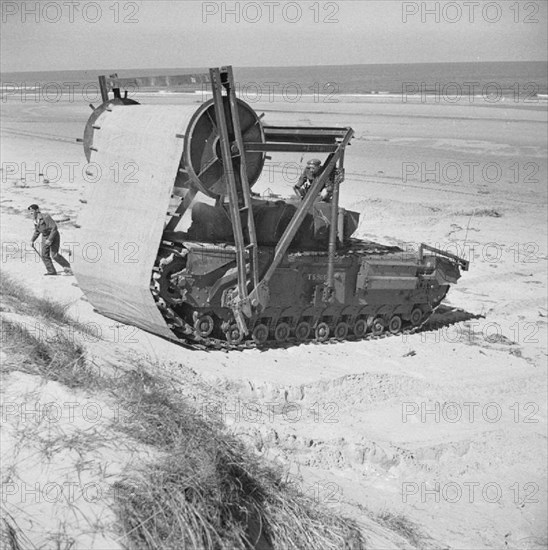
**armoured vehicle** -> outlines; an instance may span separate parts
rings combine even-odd
[[[94,110],[86,126],[83,142],[88,161],[99,167],[99,179],[92,186],[80,221],[83,244],[73,266],[78,282],[95,309],[106,316],[191,347],[239,348],[316,341],[358,339],[414,330],[424,324],[468,265],[466,260],[423,244],[416,253],[352,237],[360,215],[339,207],[339,189],[344,180],[344,157],[354,133],[350,127],[291,127],[267,125],[251,107],[236,96],[232,67],[210,69],[209,75],[170,77],[179,84],[201,83],[210,86],[213,98],[198,105],[142,105],[121,95],[121,89],[143,85],[139,80],[99,77],[103,104]],[[305,196],[284,200],[260,197],[251,190],[262,172],[268,153],[307,153],[325,157]],[[320,193],[329,186],[328,203],[320,199]]]

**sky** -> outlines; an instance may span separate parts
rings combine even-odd
[[[1,72],[98,69],[105,67],[136,68],[176,68],[218,66],[228,64],[239,66],[288,66],[386,63],[495,61],[546,61],[548,50],[547,33],[548,26],[547,1],[527,2],[515,0],[498,0],[409,2],[388,0],[320,1],[218,2],[185,0],[148,0],[136,1],[114,0],[89,1],[53,0],[0,0],[2,12],[0,40],[0,68]]]

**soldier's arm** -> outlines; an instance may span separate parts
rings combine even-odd
[[[53,220],[49,214],[45,214],[47,215],[44,215],[44,221],[47,228],[50,229],[50,233],[47,239],[49,243],[53,242],[54,237],[58,234],[58,230],[57,225],[54,220]]]
[[[299,178],[295,186],[293,187],[296,188],[301,189],[303,186],[306,179],[306,175],[304,172]]]
[[[293,187],[293,188],[298,196],[302,198],[303,194],[302,188],[306,179],[306,175],[302,174],[297,182]]]

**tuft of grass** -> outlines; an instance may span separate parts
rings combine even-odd
[[[0,272],[0,295],[4,302],[8,302],[20,313],[41,317],[44,321],[61,325],[70,325],[70,328],[97,338],[97,334],[89,325],[81,323],[73,319],[67,312],[71,303],[59,303],[45,297],[39,297],[30,292],[26,287],[4,272]]]
[[[23,362],[22,366],[32,363],[37,363],[41,365],[48,363],[52,360],[48,346],[33,334],[25,327],[20,323],[12,321],[2,318],[0,322],[2,348],[7,352],[11,352],[15,354],[23,356]]]
[[[283,478],[282,472],[262,463],[235,438],[226,434],[220,424],[200,416],[171,390],[149,375],[126,377],[120,387],[124,388],[122,398],[124,409],[131,411],[131,416],[118,426],[132,438],[163,451],[164,458],[153,464],[143,465],[139,472],[116,484],[116,506],[124,531],[131,548],[167,550],[173,548],[244,549],[250,548],[283,549],[321,548],[326,550],[363,549],[365,544],[358,528],[352,521],[336,515],[299,492]]]
[[[82,346],[62,332],[57,332],[54,336],[47,339],[43,339],[29,331],[25,326],[20,323],[5,319],[1,319],[1,341],[4,351],[21,359],[14,368],[23,372],[41,375],[50,380],[54,380],[71,388],[86,387],[97,387],[97,376],[85,361],[85,352]],[[3,370],[11,370],[6,361]]]
[[[73,323],[73,320],[68,316],[67,311],[71,304],[64,304],[45,298],[35,298],[30,305],[34,307],[36,314],[40,315],[47,321],[54,321],[58,323],[65,324]]]
[[[2,515],[0,529],[0,537],[1,549],[5,546],[6,550],[24,550],[19,541],[20,538],[24,538],[24,534],[17,528],[15,520],[4,510],[2,510]]]
[[[24,312],[42,316],[45,320],[52,321],[59,323],[68,323],[72,321],[66,313],[71,304],[62,304],[47,298],[36,296],[20,283],[4,272],[0,273],[0,295],[14,299],[19,301],[21,306],[23,306]]]
[[[376,519],[381,523],[391,530],[395,532],[405,539],[416,548],[423,548],[424,536],[416,525],[404,515],[399,513],[395,514],[387,510],[383,510],[377,515]]]
[[[455,212],[456,215],[467,216],[467,217],[471,216],[480,217],[494,217],[498,218],[503,216],[496,209],[490,208],[485,208],[481,209],[477,208],[476,209],[464,211],[459,211]]]
[[[0,294],[11,297],[18,298],[28,293],[24,286],[10,276],[4,272],[0,272]]]

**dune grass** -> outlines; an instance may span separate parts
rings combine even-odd
[[[20,542],[23,534],[20,529],[18,529],[15,519],[9,514],[2,510],[3,516],[1,519],[0,528],[0,543],[5,546],[6,550],[24,550],[24,548]],[[4,548],[4,546],[0,546],[0,548]]]
[[[60,325],[63,318],[65,326],[54,338],[41,339],[22,324],[2,317],[2,339],[8,372],[17,370],[41,376],[73,388],[100,391],[103,396],[108,395],[126,414],[111,424],[113,432],[150,447],[160,459],[146,461],[136,470],[128,471],[114,486],[113,506],[118,518],[123,544],[130,550],[218,549],[299,550],[303,549],[342,550],[360,550],[366,547],[361,531],[353,521],[339,516],[300,492],[288,482],[278,468],[264,462],[250,451],[218,421],[202,416],[179,395],[176,388],[149,372],[150,366],[145,363],[135,366],[135,370],[111,377],[103,376],[88,363],[83,349],[75,337],[66,337],[66,318],[48,304],[39,311],[52,312],[48,318]],[[19,311],[33,311],[39,300],[17,282],[3,277],[2,292],[13,299]],[[11,550],[18,550],[26,535],[9,529]]]
[[[71,334],[75,331],[88,334],[97,340],[97,334],[93,327],[93,324],[88,324],[82,323],[72,318],[68,313],[71,304],[58,302],[50,298],[37,296],[7,273],[0,271],[0,295],[3,304],[8,306],[20,313],[42,319],[45,323],[56,324],[58,329],[61,328],[67,333]],[[59,333],[62,331],[58,330],[55,332]]]
[[[470,216],[477,217],[493,217],[497,218],[502,217],[502,214],[497,210],[493,208],[475,208],[470,210],[459,210],[454,213],[456,215],[470,217]]]
[[[19,301],[19,305],[22,306],[23,312],[38,315],[49,321],[60,323],[71,323],[74,321],[66,314],[70,304],[63,304],[44,297],[38,297],[28,290],[28,289],[5,272],[0,272],[0,295],[5,298],[11,298]]]
[[[425,537],[417,526],[403,514],[395,514],[387,510],[382,510],[377,516],[376,518],[379,522],[405,539],[411,544],[413,548],[423,548],[424,546]]]
[[[42,338],[28,330],[23,324],[3,318],[0,323],[2,350],[10,356],[17,358],[16,362],[5,361],[2,366],[3,371],[17,370],[28,373],[40,375],[47,379],[61,383],[71,388],[90,388],[97,387],[97,377],[95,373],[85,360],[85,352],[83,348],[74,337],[70,337],[61,331],[55,333],[47,338]]]
[[[122,405],[132,413],[125,423],[120,423],[121,429],[134,439],[163,451],[164,458],[157,463],[144,465],[141,470],[116,485],[117,507],[126,534],[135,549],[156,548],[160,550],[178,548],[235,549],[262,548],[291,549],[316,548],[337,550],[366,548],[357,526],[352,521],[339,517],[299,492],[285,481],[281,471],[262,463],[235,438],[227,434],[222,425],[197,415],[195,410],[180,399],[175,391],[164,386],[161,381],[147,374],[124,380]]]

